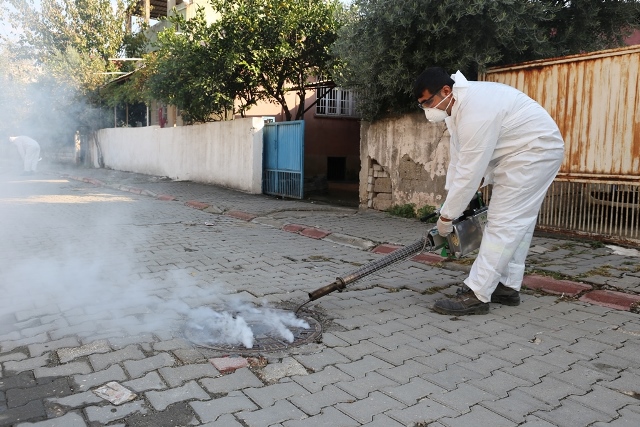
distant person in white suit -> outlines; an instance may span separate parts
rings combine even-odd
[[[26,136],[13,136],[8,138],[15,145],[24,163],[24,174],[34,174],[37,170],[37,165],[40,158],[40,146],[36,140]]]

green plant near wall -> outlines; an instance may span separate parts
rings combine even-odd
[[[387,212],[393,216],[396,216],[404,218],[415,218],[416,216],[415,204],[411,203],[412,204],[394,205]]]
[[[432,213],[436,210],[435,206],[428,205],[424,205],[424,206],[418,209],[417,212],[417,218],[421,218]]]
[[[416,205],[412,203],[407,204],[399,205],[393,205],[387,212],[393,216],[396,216],[404,218],[421,218],[425,216],[434,212],[436,208],[430,205],[426,205],[416,210]]]

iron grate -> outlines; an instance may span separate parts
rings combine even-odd
[[[322,334],[322,326],[319,321],[307,314],[307,315],[297,317],[304,320],[309,324],[310,329],[292,326],[287,327],[293,334],[294,340],[290,343],[281,338],[262,330],[261,325],[249,324],[254,334],[254,342],[252,348],[246,348],[242,344],[232,345],[221,343],[210,343],[199,334],[200,330],[186,326],[184,330],[185,337],[196,346],[203,347],[221,352],[228,353],[253,355],[283,351],[306,344],[320,341]]]

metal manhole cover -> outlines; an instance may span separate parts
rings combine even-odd
[[[215,325],[204,325],[191,322],[187,323],[184,329],[185,337],[195,345],[227,353],[246,354],[255,354],[282,351],[309,343],[318,342],[322,334],[322,326],[320,322],[307,314],[297,317],[308,324],[309,328],[295,325],[287,325],[286,329],[291,332],[293,339],[292,343],[285,339],[271,323],[259,321],[262,319],[248,319],[245,324],[250,328],[253,335],[253,345],[250,349],[237,340],[233,343],[227,342],[235,340],[220,335],[222,329]],[[222,332],[228,334],[228,329]]]

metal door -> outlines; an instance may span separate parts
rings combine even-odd
[[[301,199],[303,198],[304,166],[304,121],[291,121],[289,122],[269,123],[265,124],[263,132],[264,153],[263,166],[263,193]]]

